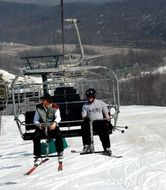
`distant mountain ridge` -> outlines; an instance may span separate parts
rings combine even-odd
[[[64,7],[64,14],[65,18],[76,18],[80,21],[79,26],[82,42],[86,44],[111,45],[124,45],[144,47],[152,47],[165,46],[166,42],[166,0],[126,0],[117,2],[102,4],[103,5],[87,3],[66,3]],[[0,29],[1,33],[0,38],[0,42],[15,42],[33,45],[48,44],[56,44],[61,43],[61,34],[60,11],[59,5],[50,7],[45,7],[29,4],[29,5],[5,2],[0,2],[0,15],[2,22],[0,22]],[[77,39],[75,36],[75,30],[69,25],[65,25],[65,43],[77,43]]]

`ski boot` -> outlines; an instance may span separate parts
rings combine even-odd
[[[63,152],[62,152],[58,153],[57,157],[58,155],[58,160],[59,166],[58,167],[58,171],[62,171],[63,169]]]
[[[91,153],[92,151],[91,146],[89,145],[85,145],[83,148],[82,152],[80,153],[82,154]]]
[[[110,148],[106,148],[106,150],[105,148],[103,154],[106,155],[111,156],[112,154],[112,152]]]

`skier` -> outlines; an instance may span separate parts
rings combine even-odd
[[[36,165],[40,162],[41,152],[40,140],[42,137],[47,138],[49,139],[54,138],[56,139],[55,143],[58,156],[58,157],[62,157],[63,155],[63,142],[61,132],[58,126],[58,124],[61,120],[61,118],[59,108],[57,104],[52,103],[51,97],[49,94],[45,94],[44,96],[40,98],[42,103],[36,106],[36,110],[34,118],[34,124],[36,125],[36,129],[34,133],[33,143],[34,145],[34,154],[35,156],[34,165]]]
[[[109,132],[111,123],[109,121],[105,120],[102,119],[107,118],[109,118],[109,112],[107,106],[103,101],[96,99],[96,91],[92,88],[91,88],[86,91],[87,102],[85,102],[82,108],[82,117],[84,120],[83,124],[81,127],[82,132],[82,136],[83,148],[82,153],[87,153],[92,151],[91,146],[90,126],[90,121],[93,121],[93,130],[96,131],[99,136],[102,143],[103,148],[105,153],[109,155],[113,154],[112,153],[110,147],[110,143]],[[101,121],[96,121],[99,120]]]

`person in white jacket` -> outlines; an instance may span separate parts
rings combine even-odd
[[[45,94],[44,96],[40,98],[42,103],[36,106],[36,110],[34,118],[34,124],[36,125],[36,129],[34,133],[33,143],[34,145],[34,154],[36,158],[40,157],[41,155],[40,139],[43,137],[45,137],[49,139],[53,138],[56,139],[55,143],[57,152],[59,156],[63,154],[63,142],[61,132],[59,128],[58,124],[61,120],[60,112],[59,107],[57,104],[52,103],[51,97],[49,94]],[[47,127],[47,134],[45,133],[46,129]],[[38,160],[39,159],[36,159],[36,163]]]

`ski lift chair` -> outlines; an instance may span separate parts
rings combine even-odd
[[[69,87],[64,85],[65,86],[57,87],[54,91],[54,96],[52,96],[53,102],[58,103],[61,114],[62,120],[59,124],[62,134],[63,138],[71,137],[75,137],[82,136],[80,126],[82,125],[83,121],[81,117],[81,113],[82,105],[84,104],[85,100],[80,98],[80,96],[73,87]],[[21,137],[25,140],[32,140],[33,138],[33,132],[30,130],[33,130],[37,127],[33,124],[33,120],[35,112],[36,111],[26,111],[25,114],[25,121],[20,121],[18,112],[15,103],[16,99],[15,94],[15,88],[16,82],[19,76],[24,75],[41,75],[43,80],[43,89],[45,94],[48,90],[47,85],[48,85],[47,80],[47,74],[52,73],[57,73],[61,71],[59,69],[55,67],[50,69],[51,68],[42,68],[36,69],[36,67],[32,67],[30,62],[28,58],[24,58],[29,61],[28,62],[30,69],[26,70],[22,73],[17,75],[15,79],[13,80],[12,89],[13,100],[14,114],[15,120],[17,124]],[[113,73],[115,80],[115,82],[113,82],[113,93],[114,101],[113,105],[115,110],[115,113],[111,116],[114,121],[113,125],[113,129],[116,129],[122,132],[124,132],[125,131],[120,129],[116,126],[119,112],[119,90],[118,81],[115,74]],[[108,69],[108,68],[97,66],[89,66],[85,67],[76,67],[70,68],[65,72],[72,72],[79,71],[81,72],[87,70],[100,69],[100,68],[104,69]],[[23,133],[22,126],[25,126],[25,130]],[[36,58],[40,58],[44,59],[43,55]],[[112,127],[109,132],[112,133]],[[93,135],[97,135],[94,132]],[[33,58],[35,57],[29,57],[31,58],[29,59]],[[54,56],[55,60],[56,56]]]

